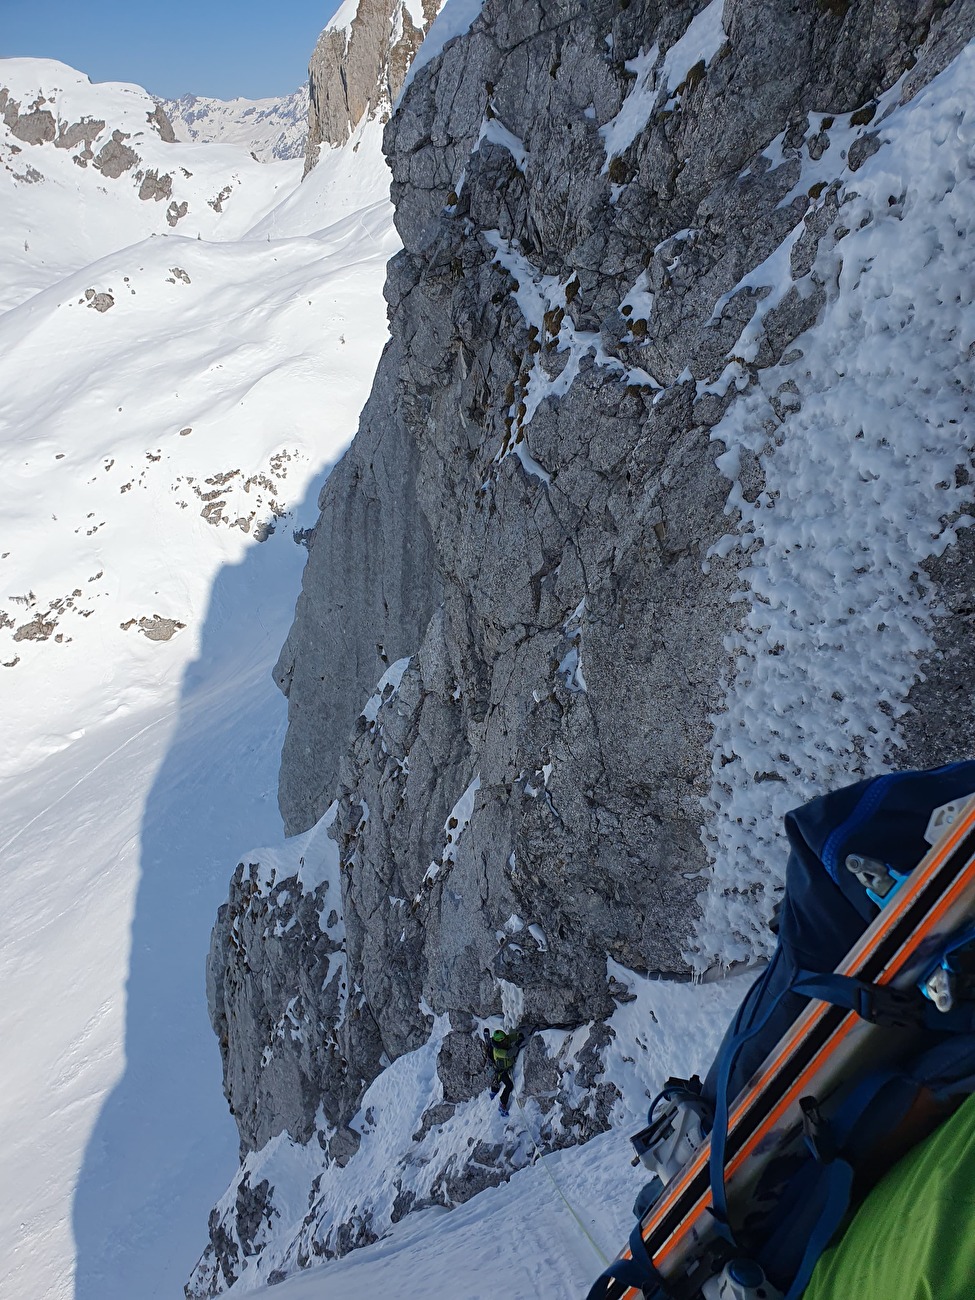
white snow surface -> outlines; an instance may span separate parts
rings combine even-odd
[[[323,204],[332,222],[341,216],[359,220],[362,239],[371,240],[368,221],[362,214],[377,204],[376,210],[386,211],[389,206],[390,173],[381,151],[383,124],[377,119],[363,118],[343,147],[322,147],[317,165],[303,183],[291,189],[269,213],[255,224],[250,233],[251,238],[274,238],[321,232]]]
[[[375,691],[366,703],[361,715],[370,723],[375,723],[382,705],[398,691],[411,658],[407,656],[393,663],[382,676],[377,684]]]
[[[626,62],[625,68],[635,75],[635,81],[616,116],[600,128],[606,153],[603,174],[607,172],[612,159],[622,153],[630,146],[647,124],[658,94],[656,69],[659,61],[659,46],[655,43],[648,49],[642,52],[635,58]]]
[[[718,467],[733,481],[727,509],[741,518],[715,555],[745,550],[742,626],[726,647],[733,660],[723,709],[717,717],[707,836],[715,867],[698,939],[698,962],[751,958],[769,945],[765,922],[780,887],[785,854],[780,818],[789,809],[835,785],[897,765],[908,692],[920,678],[919,661],[933,652],[932,628],[941,610],[922,564],[954,543],[957,528],[971,526],[973,458],[972,348],[975,337],[975,246],[970,235],[975,198],[975,46],[969,46],[931,85],[906,105],[898,106],[899,86],[882,98],[874,122],[855,131],[846,116],[836,122],[836,141],[815,167],[818,181],[836,180],[842,205],[834,226],[850,233],[823,241],[814,271],[828,287],[829,302],[818,323],[749,389],[746,366],[757,352],[762,316],[789,288],[789,254],[796,232],[744,283],[770,290],[729,355],[725,382],[748,389],[714,430]],[[851,176],[845,166],[851,135],[877,129],[884,146]],[[766,487],[754,501],[746,500],[737,479],[743,452],[758,457]],[[811,132],[821,130],[822,115],[814,115]]]
[[[644,129],[658,101],[669,111],[678,102],[682,87],[691,69],[702,60],[706,66],[722,46],[725,36],[722,22],[723,0],[712,1],[692,19],[683,35],[667,50],[662,59],[656,43],[625,64],[627,70],[634,75],[634,82],[616,116],[600,128],[606,153],[603,174],[607,172],[613,158],[623,153]]]
[[[326,24],[325,31],[341,31],[345,33],[347,38],[351,30],[353,22],[358,12],[359,0],[344,0],[332,17]]]
[[[303,158],[307,139],[309,95],[307,84],[287,96],[250,100],[240,97],[226,101],[210,97],[188,94],[176,99],[159,99],[170,120],[178,139],[189,142],[233,144],[245,147],[261,161],[288,160]]]
[[[97,85],[60,63],[0,59],[0,80],[26,112],[42,92],[57,121],[105,120],[93,154],[119,129],[147,165],[173,176],[174,197],[189,200],[189,215],[174,230],[165,219],[167,201],[140,200],[132,171],[114,181],[74,162],[75,150],[18,140],[0,123],[0,478],[3,494],[0,558],[0,833],[4,867],[4,942],[0,956],[0,1038],[3,1042],[0,1248],[3,1300],[176,1299],[205,1242],[207,1215],[237,1167],[237,1135],[221,1094],[219,1057],[206,1012],[204,963],[212,924],[239,855],[252,844],[281,840],[275,785],[287,709],[269,674],[290,624],[306,551],[291,534],[316,522],[318,489],[352,436],[386,335],[384,265],[397,247],[387,196],[373,182],[383,168],[375,132],[359,140],[364,190],[336,193],[337,150],[299,187],[300,163],[258,163],[236,145],[166,144],[146,122],[155,102],[137,86]],[[105,312],[91,309],[87,289],[113,298]],[[221,213],[206,202],[230,187]]]
[[[662,69],[662,80],[668,91],[673,91],[685,80],[690,69],[702,61],[707,64],[719,50],[725,38],[722,22],[724,0],[710,0],[712,1],[693,18],[684,34],[667,51],[664,57]]]

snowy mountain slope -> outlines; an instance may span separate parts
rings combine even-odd
[[[355,214],[366,204],[389,204],[389,171],[381,151],[383,125],[379,120],[366,118],[360,122],[345,145],[322,151],[316,165],[300,186],[291,190],[282,201],[253,227],[250,237],[274,239],[279,231],[301,234],[311,233],[321,228],[321,209],[323,201],[327,202],[328,212],[336,217]]]
[[[176,99],[158,99],[172,124],[177,139],[188,142],[232,144],[247,148],[261,161],[292,160],[304,157],[308,126],[308,89],[303,85],[289,96],[256,100],[238,98],[228,101],[189,94]]]
[[[76,269],[151,234],[177,234],[207,240],[240,238],[299,181],[298,163],[259,164],[239,145],[214,145],[204,150],[166,139],[171,133],[153,98],[138,86],[94,83],[65,65],[48,60],[4,59],[0,61],[0,197],[4,218],[0,234],[0,310],[14,306]]]
[[[162,236],[103,259],[0,318],[0,420],[5,431],[0,457],[8,495],[2,568],[0,659],[15,695],[0,770],[12,771],[116,708],[130,680],[170,671],[162,634],[194,641],[213,566],[238,560],[290,506],[322,464],[323,447],[340,448],[351,434],[375,346],[361,331],[377,312],[360,288],[362,264],[381,267],[392,248],[386,211],[374,207],[331,228],[326,238],[218,244]],[[321,357],[336,357],[328,382],[329,414],[323,422]],[[115,305],[102,313],[92,308],[89,292],[110,295]],[[138,622],[171,619],[160,631]]]
[[[8,1065],[0,1110],[8,1139],[0,1150],[0,1250],[5,1261],[0,1296],[176,1298],[199,1250],[209,1208],[234,1171],[237,1143],[220,1094],[219,1061],[206,1013],[202,957],[235,853],[279,833],[274,792],[285,708],[268,675],[290,619],[305,553],[292,533],[315,522],[317,487],[352,435],[386,332],[382,284],[386,260],[398,245],[382,190],[333,195],[326,170],[303,183],[299,222],[281,215],[254,238],[248,228],[298,185],[300,165],[258,164],[232,146],[165,143],[144,120],[155,105],[138,87],[97,87],[64,66],[21,60],[0,62],[0,83],[11,88],[2,157],[21,173],[28,162],[45,180],[26,183],[3,171],[5,228],[0,232],[0,293],[11,308],[0,315],[0,454],[4,520],[0,532],[0,818],[7,940],[0,955],[0,1029]],[[148,169],[172,175],[173,195],[200,219],[202,239],[166,222],[166,203],[140,199],[134,176],[106,177],[94,169],[107,133],[124,129]],[[36,146],[21,137],[52,122],[102,121],[85,168],[49,139]],[[205,201],[229,184],[233,193],[218,212]]]
[[[198,1250],[200,1217],[234,1168],[237,1140],[219,1096],[219,1072],[200,988],[200,958],[209,930],[206,913],[223,891],[226,859],[244,831],[266,836],[275,824],[273,747],[284,720],[266,685],[276,619],[286,617],[297,549],[283,540],[217,583],[201,651],[209,663],[189,672],[186,687],[133,683],[116,717],[76,738],[70,748],[4,782],[0,792],[0,817],[4,830],[5,943],[0,965],[5,1050],[0,1238],[5,1260],[0,1292],[6,1300],[37,1297],[179,1296],[182,1276]]]

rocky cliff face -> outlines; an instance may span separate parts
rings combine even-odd
[[[315,1126],[333,1161],[355,1150],[348,1126],[366,1085],[391,1061],[429,1042],[434,1016],[450,1018],[438,1057],[441,1085],[455,1103],[484,1085],[464,1054],[476,1016],[568,1028],[594,1023],[592,1084],[620,987],[613,966],[673,973],[756,955],[775,890],[776,815],[824,787],[905,758],[920,765],[967,749],[972,704],[961,688],[968,665],[967,538],[953,531],[970,496],[971,449],[958,434],[971,404],[970,325],[950,287],[958,272],[935,229],[964,234],[954,186],[973,128],[962,106],[909,117],[910,107],[975,34],[975,3],[893,0],[784,6],[773,1],[486,4],[471,28],[417,75],[385,134],[403,250],[388,269],[391,337],[355,442],[327,484],[294,626],[276,672],[291,704],[280,799],[290,833],[312,826],[332,803],[350,997],[337,1020],[318,999],[305,1024],[325,1019],[342,1058],[342,1089],[321,1059],[306,1077],[307,1101],[262,1125],[302,1140]],[[538,1091],[568,1106],[567,1061],[538,1060]],[[311,952],[300,932],[274,950],[297,981]],[[303,1259],[341,1249],[336,1235],[307,1225]],[[220,921],[210,969],[240,967]],[[248,1060],[264,1050],[259,1031],[241,1028],[238,1050]],[[607,1121],[594,1093],[575,1141]],[[953,617],[935,623],[943,591]]]
[[[411,62],[444,0],[359,0],[353,16],[341,22],[350,6],[346,4],[320,38],[309,64],[310,86],[309,130],[306,151],[306,172],[316,164],[322,144],[336,146],[344,144],[362,118],[388,112],[402,86]]]
[[[391,265],[387,287],[393,335],[356,443],[328,485],[296,622],[279,668],[293,716],[282,768],[281,805],[292,832],[315,822],[338,791],[350,960],[394,1056],[424,1031],[418,1004],[487,1012],[496,1006],[499,974],[524,988],[530,1019],[569,1024],[606,1014],[605,954],[635,969],[682,970],[707,854],[701,841],[702,801],[711,787],[712,717],[723,701],[741,555],[708,555],[727,531],[728,478],[716,467],[711,432],[821,315],[830,289],[815,268],[820,242],[838,226],[838,183],[798,186],[806,159],[824,156],[840,126],[833,171],[854,173],[878,146],[877,97],[899,82],[898,99],[915,93],[967,36],[971,6],[815,6],[785,13],[758,2],[683,6],[502,11],[488,4],[479,20],[409,92],[386,137],[403,252]],[[342,741],[388,662],[411,656],[398,690],[344,752]],[[511,914],[540,925],[550,942],[508,954],[496,938]],[[749,273],[787,245],[792,283],[773,294]],[[765,482],[754,452],[739,471],[744,500],[757,501]],[[790,410],[789,380],[766,403],[769,429]],[[735,349],[756,313],[762,326],[751,356],[736,359]],[[769,144],[782,136],[781,164],[771,165]],[[476,783],[471,812],[456,811]],[[388,898],[407,900],[394,918]]]

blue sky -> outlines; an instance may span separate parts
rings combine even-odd
[[[88,74],[93,81],[132,81],[161,96],[176,97],[187,92],[224,98],[277,96],[291,92],[305,81],[309,58],[321,29],[339,6],[339,0],[195,0],[42,0],[0,0],[0,56],[54,57]]]

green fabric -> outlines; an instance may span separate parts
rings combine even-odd
[[[975,1094],[957,1112],[897,1164],[866,1198],[838,1244],[822,1255],[802,1300],[971,1300],[975,1295]]]
[[[499,1072],[513,1068],[517,1058],[519,1044],[517,1038],[513,1035],[507,1035],[502,1042],[492,1040],[492,1053],[495,1069]]]

